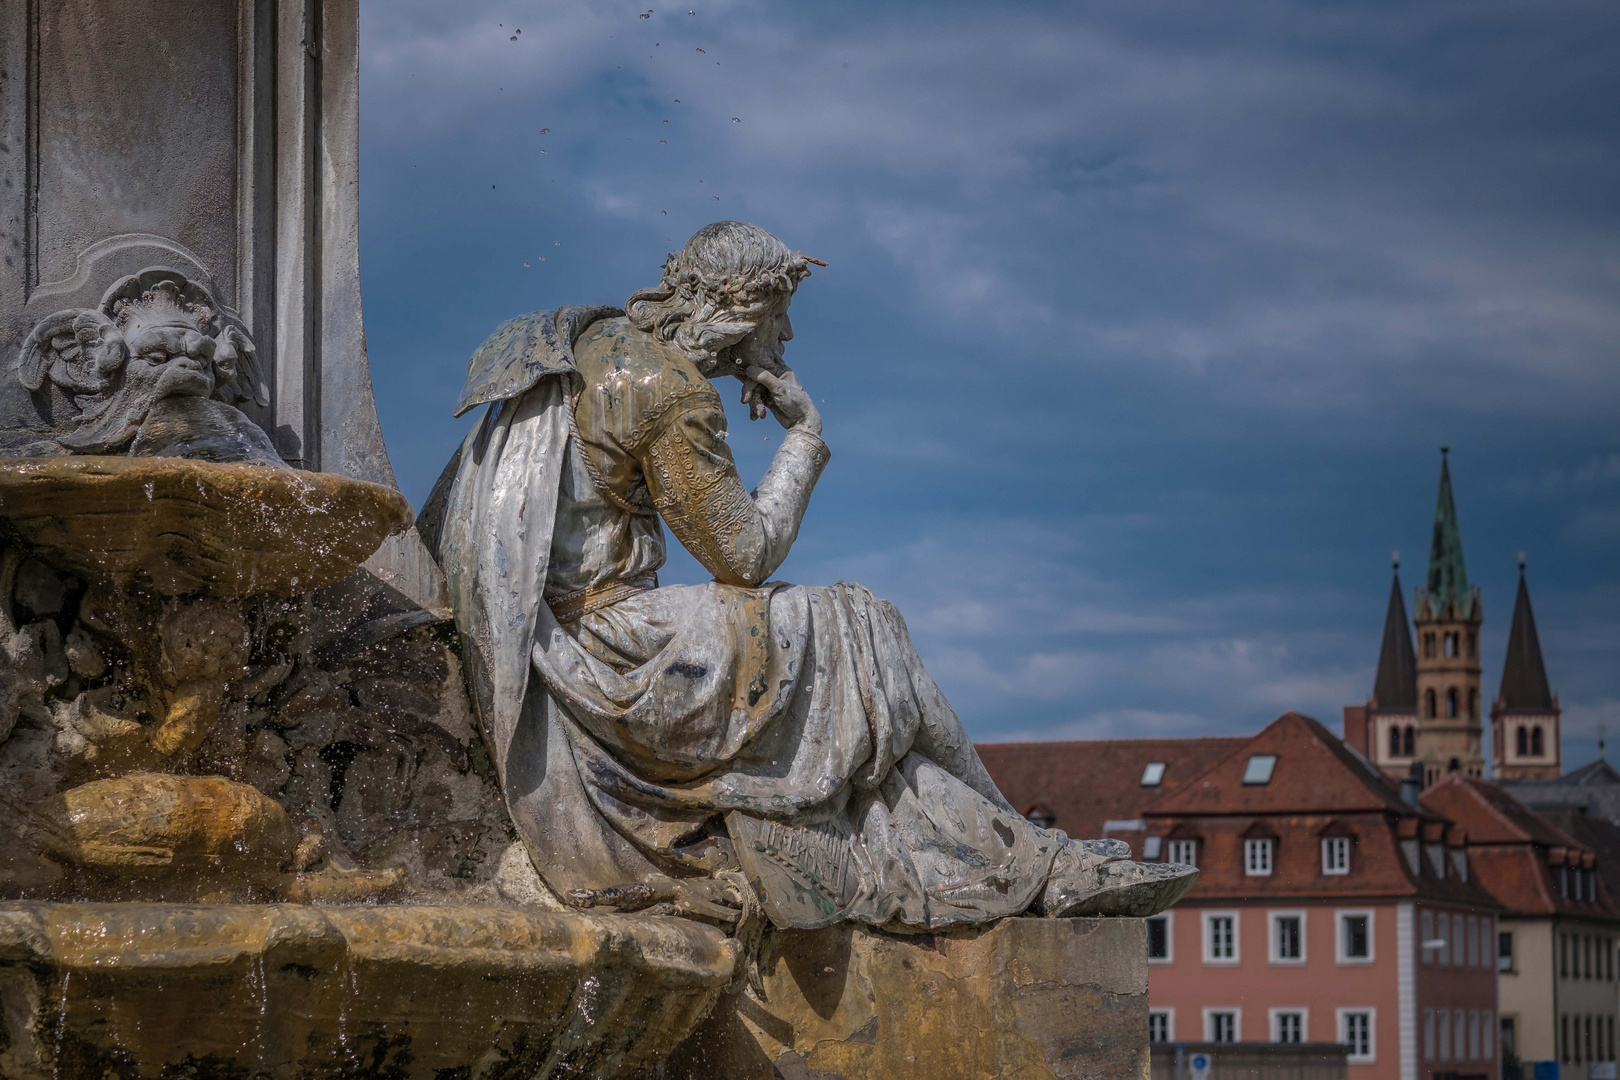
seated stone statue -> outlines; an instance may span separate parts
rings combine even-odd
[[[753,225],[725,221],[705,227],[666,262],[661,283],[616,307],[565,307],[508,321],[473,355],[457,414],[491,404],[441,478],[418,525],[445,565],[475,699],[513,821],[540,875],[557,894],[580,906],[639,908],[663,901],[678,910],[725,921],[755,897],[776,926],[816,927],[847,919],[897,929],[929,929],[1014,915],[1147,915],[1174,903],[1197,879],[1192,867],[1130,862],[1127,844],[1076,840],[1025,821],[996,789],[952,708],[923,667],[897,609],[857,585],[803,586],[768,580],[787,556],[828,455],[815,405],[782,360],[790,301],[812,262]],[[737,475],[715,378],[737,376],[756,419],[770,411],[787,432],[771,466],[752,493]],[[665,557],[664,524],[715,577],[703,586],[658,586]]]

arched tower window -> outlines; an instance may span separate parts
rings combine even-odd
[[[1433,719],[1436,715],[1436,695],[1434,689],[1432,687],[1426,691],[1425,698],[1425,716]]]
[[[1458,694],[1456,688],[1448,688],[1446,695],[1446,714],[1447,718],[1456,718],[1458,714]]]
[[[1529,752],[1529,738],[1528,729],[1522,726],[1516,730],[1516,751],[1519,756],[1527,756]]]
[[[1469,630],[1467,633],[1467,654],[1469,658],[1473,658],[1477,656],[1477,631]]]
[[[1411,725],[1407,725],[1404,730],[1403,742],[1404,750],[1404,755],[1409,757],[1414,755],[1415,728]]]
[[[1538,757],[1543,755],[1544,751],[1544,745],[1542,728],[1538,725],[1531,729],[1531,754]]]
[[[1423,633],[1423,652],[1425,658],[1434,658],[1436,651],[1436,636],[1433,631]]]
[[[1478,693],[1476,689],[1470,689],[1468,695],[1468,707],[1467,716],[1471,719],[1478,719]]]
[[[1454,658],[1457,654],[1457,634],[1449,632],[1444,635],[1444,656],[1447,658]]]
[[[1393,757],[1401,756],[1401,728],[1397,725],[1392,725],[1389,729],[1389,754]]]
[[[1448,772],[1453,773],[1457,772],[1461,766],[1460,760],[1454,757],[1449,760],[1448,767]]]

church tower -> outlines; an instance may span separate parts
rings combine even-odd
[[[1435,783],[1451,772],[1483,777],[1484,767],[1480,690],[1479,630],[1483,615],[1478,589],[1469,587],[1449,472],[1448,447],[1443,447],[1440,485],[1425,587],[1417,592],[1414,615],[1418,642],[1416,668],[1417,714],[1416,759],[1422,763],[1426,785]]]
[[[1347,739],[1387,776],[1397,780],[1406,778],[1416,757],[1417,705],[1416,657],[1399,575],[1398,554],[1394,562],[1391,589],[1372,694],[1364,706],[1345,708],[1345,726]]]
[[[1561,711],[1557,696],[1550,691],[1525,578],[1525,560],[1521,553],[1519,582],[1499,693],[1491,709],[1494,777],[1507,780],[1555,779],[1561,775]]]

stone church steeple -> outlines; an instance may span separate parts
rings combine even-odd
[[[1525,561],[1521,554],[1518,587],[1499,692],[1491,710],[1493,742],[1493,773],[1497,779],[1554,779],[1561,775],[1561,709],[1556,695],[1552,693],[1543,660],[1525,576]]]
[[[1432,784],[1453,771],[1472,776],[1484,776],[1483,731],[1481,712],[1479,638],[1482,610],[1478,588],[1469,586],[1449,469],[1448,448],[1443,446],[1440,483],[1425,587],[1417,592],[1413,618],[1418,640],[1416,667],[1417,717],[1416,759],[1423,765],[1425,784]]]
[[[1395,779],[1406,778],[1417,753],[1417,698],[1416,659],[1399,572],[1398,553],[1394,561],[1391,586],[1378,662],[1371,696],[1364,706],[1345,707],[1346,738],[1385,774]]]

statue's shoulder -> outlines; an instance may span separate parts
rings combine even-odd
[[[572,305],[520,315],[501,324],[474,352],[468,363],[468,374],[453,415],[460,416],[479,405],[515,397],[535,385],[543,376],[576,371],[574,348],[579,339],[599,322],[613,320],[624,315],[622,309],[606,306]]]
[[[587,330],[575,343],[576,366],[583,383],[579,412],[601,413],[604,426],[630,445],[640,441],[641,436],[684,403],[722,406],[718,391],[682,351],[637,328],[625,318],[602,319]]]

